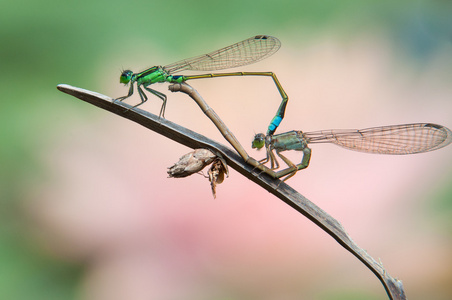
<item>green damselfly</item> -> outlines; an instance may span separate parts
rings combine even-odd
[[[275,170],[279,168],[279,164],[275,156],[274,151],[289,167],[285,169],[277,172],[273,171],[269,173],[272,177],[279,178],[288,175],[282,180],[284,181],[295,175],[297,171],[308,167],[311,156],[311,150],[307,144],[322,143],[332,143],[344,148],[364,152],[382,154],[394,154],[398,155],[420,153],[436,150],[449,145],[452,141],[452,131],[444,126],[430,123],[415,123],[411,124],[395,125],[376,127],[358,130],[352,129],[346,130],[325,130],[312,132],[292,131],[271,136],[260,133],[256,134],[252,143],[252,148],[260,149],[265,146],[267,154],[266,158],[258,162],[265,164],[270,160],[271,164],[271,170]],[[280,153],[289,150],[303,151],[303,157],[301,163],[295,164]]]
[[[167,99],[166,95],[148,87],[153,84],[166,82],[173,83],[180,83],[188,80],[217,77],[238,76],[271,76],[282,98],[282,101],[276,114],[269,125],[267,134],[272,135],[280,124],[283,118],[288,99],[287,95],[273,72],[240,72],[208,74],[186,76],[184,75],[172,75],[176,73],[187,70],[198,71],[212,71],[233,68],[248,65],[264,59],[270,56],[280,49],[281,43],[277,38],[266,35],[257,35],[248,39],[212,52],[191,58],[182,60],[175,63],[164,66],[155,66],[138,73],[134,73],[130,70],[123,71],[120,77],[120,82],[126,85],[131,84],[127,95],[116,99],[115,101],[122,101],[131,96],[134,92],[134,83],[136,83],[141,102],[131,108],[138,106],[149,100],[141,87],[150,93],[160,98],[163,102],[160,112],[160,116],[164,117]]]

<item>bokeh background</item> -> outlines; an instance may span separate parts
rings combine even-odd
[[[166,169],[190,150],[137,125],[57,91],[56,84],[67,83],[118,98],[128,92],[119,82],[120,71],[127,68],[137,71],[208,52],[258,34],[278,36],[283,45],[275,55],[242,71],[275,71],[290,98],[286,115],[278,133],[295,129],[307,131],[334,128],[357,128],[413,122],[433,122],[452,128],[452,2],[439,0],[297,1],[65,1],[45,0],[41,1],[3,1],[0,13],[1,100],[0,105],[0,299],[79,299],[86,300],[145,299],[386,299],[385,291],[376,277],[333,239],[281,201],[231,170],[230,177],[217,188],[217,198],[213,200],[208,181],[198,174],[185,179],[167,179]],[[287,182],[342,223],[352,238],[375,258],[380,259],[391,275],[403,281],[409,299],[452,299],[452,147],[417,155],[393,157],[352,152],[328,145],[314,145],[311,166]],[[193,81],[193,85],[224,121],[255,159],[265,155],[250,149],[253,133],[265,131],[281,100],[270,78],[224,78]],[[166,83],[155,87],[169,96],[166,118],[227,144],[190,98],[168,92]],[[161,102],[153,98],[141,108],[158,113]],[[302,157],[297,153],[290,154],[295,162]]]

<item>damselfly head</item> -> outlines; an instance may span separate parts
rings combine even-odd
[[[265,145],[265,135],[262,133],[258,133],[257,135],[256,133],[252,142],[252,147],[253,149],[256,148],[259,150],[260,149]]]
[[[123,71],[120,77],[120,83],[127,84],[129,83],[133,74],[134,73],[130,70],[126,70],[124,71]]]

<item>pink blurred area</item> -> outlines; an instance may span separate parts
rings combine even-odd
[[[386,296],[383,288],[375,276],[328,235],[284,203],[232,170],[228,179],[217,188],[217,198],[213,200],[208,180],[198,175],[183,179],[167,178],[166,169],[191,150],[117,116],[99,110],[95,121],[73,115],[41,155],[50,177],[30,199],[29,211],[34,220],[36,236],[46,250],[60,257],[86,263],[86,275],[82,283],[81,299],[276,299],[325,299],[330,294],[359,290],[383,300]],[[452,167],[451,147],[429,153],[407,156],[370,155],[341,149],[331,145],[312,145],[311,166],[286,182],[342,223],[354,241],[376,259],[380,258],[389,273],[402,280],[410,299],[451,299],[452,290],[446,283],[452,281],[451,260],[452,241],[432,214],[425,209],[441,187],[449,183]],[[416,68],[406,62],[379,36],[357,38],[346,43],[330,35],[304,45],[285,43],[279,52],[267,60],[242,69],[257,71],[274,71],[290,98],[285,118],[277,132],[293,130],[310,131],[335,128],[363,128],[382,125],[422,122],[438,123],[451,128],[452,88],[442,68],[441,53],[428,65]],[[253,151],[250,146],[253,133],[264,132],[280,103],[280,97],[270,78],[226,78],[194,81],[190,83],[220,116],[253,157],[261,159],[266,153]],[[166,91],[167,85],[162,84],[156,88],[169,96],[166,118],[226,144],[217,130],[189,98]],[[112,96],[126,94],[126,88],[114,83],[107,83]],[[160,100],[153,98],[141,108],[157,113],[160,107]],[[288,154],[294,161],[301,160],[301,154]],[[74,101],[61,94],[62,101]]]

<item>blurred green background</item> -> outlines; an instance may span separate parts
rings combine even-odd
[[[56,84],[67,83],[116,97],[126,94],[127,89],[119,84],[119,74],[123,67],[138,71],[154,65],[165,64],[213,50],[258,34],[268,34],[280,38],[283,46],[275,56],[250,69],[276,72],[291,98],[282,130],[303,129],[310,123],[300,112],[308,106],[316,124],[306,130],[324,129],[328,127],[362,127],[395,123],[429,121],[452,127],[452,3],[448,1],[377,0],[359,1],[95,1],[44,1],[3,2],[0,14],[1,107],[0,152],[1,175],[0,186],[0,299],[385,299],[384,291],[375,277],[328,237],[305,220],[287,225],[295,235],[271,243],[278,251],[269,251],[269,245],[256,243],[246,252],[249,240],[267,239],[282,233],[237,228],[230,232],[240,211],[245,224],[265,223],[277,209],[297,220],[302,218],[232,172],[231,185],[226,182],[217,191],[229,196],[212,201],[208,185],[202,178],[182,180],[166,179],[165,166],[169,166],[188,150],[57,91]],[[452,234],[451,148],[446,148],[410,174],[412,180],[400,184],[404,189],[396,191],[391,169],[385,169],[378,180],[391,179],[390,188],[380,187],[378,196],[368,190],[356,190],[362,180],[338,186],[332,172],[345,166],[317,167],[319,174],[288,183],[303,193],[309,179],[323,184],[308,192],[308,199],[317,190],[330,186],[340,193],[360,194],[356,203],[372,201],[373,208],[384,205],[385,209],[368,218],[381,221],[379,229],[370,233],[353,221],[347,226],[346,219],[366,221],[372,210],[354,207],[338,196],[334,205],[317,195],[311,199],[335,217],[340,205],[349,205],[348,213],[339,217],[354,238],[376,258],[382,256],[388,272],[404,281],[407,294],[411,299],[452,299]],[[360,99],[371,104],[364,114],[346,107],[347,92],[360,88],[360,82],[341,85],[331,99],[338,107],[317,110],[309,104],[323,98],[308,99],[299,85],[325,79],[324,89],[352,72],[361,73],[347,64],[360,67],[360,53],[375,50],[376,66],[388,64],[384,79],[370,77],[369,81],[379,81],[379,93],[372,99]],[[279,104],[273,102],[265,116],[244,114],[268,103],[263,92],[247,91],[251,107],[239,100],[211,102],[220,116],[230,118],[228,124],[245,119],[250,125],[233,128],[235,135],[251,139],[252,131],[265,127]],[[191,117],[179,109],[176,95],[169,95],[168,119],[186,125],[204,117],[201,113]],[[356,172],[365,183],[369,167],[378,169],[379,163],[365,165],[357,159],[343,172]],[[223,82],[200,82],[209,96],[226,93]],[[255,195],[259,206],[276,202],[279,207],[255,211],[256,204],[240,204]],[[400,216],[391,210],[407,214],[400,228],[383,224]],[[430,242],[423,238],[435,236],[433,252],[418,250]],[[329,123],[330,118],[343,112],[347,123]],[[323,47],[340,48],[345,58],[333,54]],[[227,231],[239,250],[228,250]],[[228,211],[228,216],[209,218],[204,215]],[[429,187],[410,194],[419,181]],[[296,247],[285,242],[310,237]],[[366,199],[371,195],[378,198],[393,197],[389,202]],[[403,264],[397,264],[412,251],[417,254]],[[405,247],[400,245],[406,234],[413,237]],[[193,214],[188,217],[173,211],[181,208]],[[327,74],[328,67],[337,63],[335,74]],[[306,245],[310,240],[325,239],[318,245]],[[159,105],[151,105],[145,108],[157,113]],[[132,207],[137,215],[122,216]],[[395,118],[388,120],[383,115],[386,110]],[[302,57],[313,57],[310,67]],[[193,221],[208,219],[193,228]],[[407,165],[419,164],[415,156]],[[173,249],[190,249],[180,254]],[[323,62],[322,68],[316,69],[316,62]],[[244,236],[237,241],[237,229]],[[164,159],[162,167],[153,163]],[[366,124],[369,115],[375,122]],[[195,129],[207,126],[200,122]],[[363,52],[353,50],[363,46]],[[115,202],[117,196],[125,201]]]

